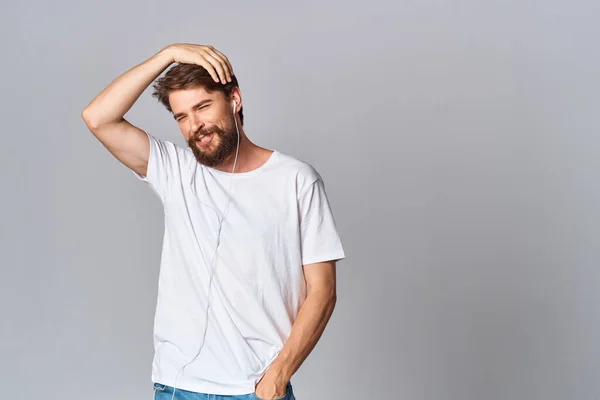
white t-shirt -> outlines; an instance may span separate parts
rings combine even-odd
[[[302,265],[331,260],[341,260],[345,257],[321,176],[311,165],[276,150],[264,165],[250,172],[230,174],[198,163],[191,150],[147,134],[151,142],[147,177],[133,173],[148,184],[161,200],[164,208],[164,232],[156,311],[154,323],[154,356],[152,368],[152,381],[174,387],[178,371],[177,388],[196,392],[229,395],[253,393],[256,383],[279,353],[290,334],[294,321],[307,293]],[[210,266],[215,250],[219,221],[225,212],[230,177],[232,199],[223,224],[213,272],[208,313]],[[198,355],[206,326],[205,345]]]

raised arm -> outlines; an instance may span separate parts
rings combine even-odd
[[[124,116],[148,86],[171,64],[175,62],[197,64],[206,68],[216,82],[220,80],[224,83],[231,78],[233,71],[226,57],[211,46],[188,44],[173,44],[163,49],[147,60],[131,69],[116,79],[98,95],[91,102],[82,112],[82,116],[88,128],[94,135],[117,159],[130,168],[141,175],[146,176],[150,148],[148,137],[144,131],[125,120]]]

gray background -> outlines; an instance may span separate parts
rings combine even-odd
[[[289,153],[312,164],[324,178],[347,256],[338,266],[338,305],[322,340],[292,380],[298,399],[600,399],[600,305],[599,70],[600,7],[597,1],[455,0],[383,2],[168,2],[145,1],[63,2],[3,2],[0,11],[2,144],[0,148],[1,200],[0,369],[2,399],[151,399],[152,326],[163,227],[161,201],[87,131],[79,113],[110,81],[172,42],[212,44],[230,57],[240,82],[245,105],[247,133],[257,144]],[[126,117],[159,138],[185,143],[175,123],[147,91]]]

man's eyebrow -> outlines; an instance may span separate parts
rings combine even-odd
[[[206,99],[194,105],[192,108],[197,108],[207,103],[212,102],[212,99]],[[178,114],[174,114],[172,118],[177,119],[181,116],[185,115],[185,113],[176,113]]]

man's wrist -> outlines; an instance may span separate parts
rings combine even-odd
[[[172,52],[171,46],[170,45],[160,50],[155,56],[156,57],[163,59],[164,61],[169,63],[169,65],[174,62],[174,58]]]
[[[270,374],[273,379],[278,381],[285,382],[289,382],[291,378],[290,370],[287,366],[285,359],[279,357],[272,363],[267,372]]]

